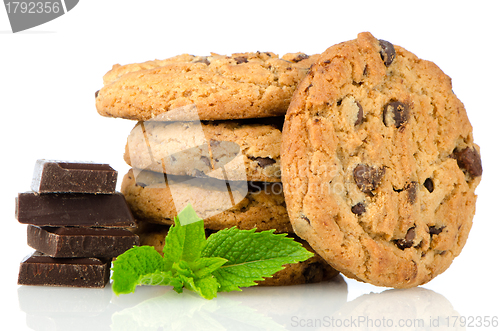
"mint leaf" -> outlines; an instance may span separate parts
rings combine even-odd
[[[278,271],[284,269],[283,264],[294,263],[306,260],[314,255],[301,246],[302,245],[284,234],[273,234],[274,230],[259,232],[255,232],[255,229],[249,230],[240,230],[234,227],[229,229],[225,229],[211,235],[207,240],[207,244],[202,252],[202,257],[221,257],[229,260],[213,273],[220,285],[219,291],[229,291],[240,290],[240,287],[246,287],[256,285],[255,281],[262,280],[266,277],[270,277]]]
[[[178,262],[182,260],[187,261],[194,261],[199,258],[202,250],[206,244],[206,241],[204,227],[202,219],[198,218],[191,205],[189,204],[184,210],[179,213],[178,217],[174,218],[175,225],[171,227],[166,237],[163,251],[166,262],[169,266],[174,263]]]
[[[190,264],[192,270],[194,274],[197,278],[203,278],[211,274],[216,270],[226,263],[229,260],[219,257],[203,257]]]
[[[254,230],[240,230],[235,227],[219,231],[206,239],[202,220],[198,218],[192,206],[188,205],[174,220],[174,224],[165,238],[164,258],[151,246],[136,246],[122,254],[113,262],[112,288],[116,295],[133,292],[138,285],[171,285],[176,292],[180,293],[186,288],[197,293],[207,299],[212,299],[221,291],[229,291],[238,290],[242,287],[256,285],[255,281],[262,280],[266,277],[270,277],[276,272],[283,269],[283,265],[303,261],[313,256],[299,243],[284,234],[275,235],[273,230],[258,233]]]
[[[156,273],[160,273],[166,271],[164,267],[164,261],[161,255],[151,246],[135,246],[117,257],[117,258],[113,263],[112,271],[113,269],[113,274],[111,278],[113,281],[112,288],[116,295],[134,292],[136,286],[145,280],[141,278],[149,274],[149,277]]]
[[[220,267],[227,260],[220,258],[200,258],[194,265],[195,269],[193,270],[190,263],[181,260],[179,263],[174,263],[172,268],[174,277],[171,280],[170,284],[174,286],[174,290],[179,293],[182,293],[184,287],[197,293],[201,296],[207,299],[211,299],[215,297],[219,287],[219,285],[216,278],[212,276],[211,271]]]

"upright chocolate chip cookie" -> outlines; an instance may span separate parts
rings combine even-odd
[[[472,224],[476,198],[474,191],[481,178],[482,171],[479,147],[473,143],[472,128],[463,105],[452,91],[451,80],[434,63],[420,59],[404,49],[373,37],[370,33],[360,33],[357,39],[333,46],[325,51],[296,90],[285,120],[282,148],[282,178],[287,206],[294,230],[334,267],[348,276],[377,285],[401,288],[416,286],[427,282],[445,270],[462,250]]]
[[[124,157],[125,161],[134,168],[142,169],[174,175],[184,175],[196,177],[210,177],[224,180],[228,179],[248,181],[281,182],[280,164],[281,130],[284,117],[279,117],[269,121],[275,124],[260,123],[268,119],[255,120],[201,122],[158,122],[154,121],[140,122],[135,126],[129,135]]]
[[[96,107],[100,115],[145,121],[153,118],[165,120],[190,120],[190,118],[182,118],[183,112],[173,115],[171,111],[194,105],[200,120],[217,120],[267,117],[284,115],[296,86],[304,77],[318,55],[311,56],[301,53],[287,54],[280,58],[275,54],[267,52],[241,53],[226,56],[214,54],[205,57],[186,55],[181,55],[173,58],[123,66],[116,65],[104,77],[104,86],[96,94]]]

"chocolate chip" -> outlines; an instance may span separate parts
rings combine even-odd
[[[402,250],[407,248],[412,247],[414,238],[416,234],[415,227],[413,227],[408,230],[406,235],[404,239],[399,239],[395,240],[396,245]]]
[[[363,113],[363,109],[359,102],[356,101],[356,104],[358,108],[357,120],[356,121],[354,124],[355,126],[360,124],[362,123],[364,114]]]
[[[414,204],[416,200],[417,194],[417,189],[418,183],[416,182],[411,182],[405,186],[405,190],[407,191],[408,197],[408,201],[412,204]]]
[[[355,205],[351,208],[352,213],[353,213],[359,216],[359,215],[363,214],[366,210],[365,206],[365,205],[361,202]]]
[[[408,105],[398,101],[392,101],[384,106],[383,115],[383,121],[386,126],[389,126],[391,123],[391,115],[394,122],[396,129],[407,123],[409,116],[409,107]]]
[[[194,177],[206,177],[205,173],[201,171],[198,169],[194,169]]]
[[[97,98],[100,91],[101,90],[97,90],[95,93],[95,98]]]
[[[424,182],[424,184],[423,184],[426,189],[431,193],[432,193],[434,189],[434,185],[432,180],[431,178],[427,178]]]
[[[243,56],[238,56],[240,57],[235,57],[234,60],[238,63],[236,64],[247,63],[248,61],[248,59],[247,58]]]
[[[206,156],[201,156],[200,159],[202,161],[210,168],[211,168],[211,164],[210,159]]]
[[[305,283],[315,283],[321,281],[323,277],[323,269],[322,265],[318,262],[314,262],[314,263],[309,264],[305,269],[303,273],[305,279]]]
[[[203,63],[207,65],[211,64],[210,63],[210,61],[209,61],[207,56],[202,56],[201,58],[196,61],[192,62],[195,63]]]
[[[259,166],[263,168],[264,168],[275,163],[277,161],[271,158],[265,157],[267,158],[257,157],[249,157],[249,159],[256,161],[257,161]]]
[[[380,43],[381,49],[380,53],[382,60],[383,60],[386,67],[388,67],[393,61],[396,55],[395,49],[392,43],[389,42],[384,40],[379,40],[379,45]]]
[[[296,63],[308,58],[310,57],[306,54],[302,53],[300,54],[299,54],[294,58],[289,61]]]
[[[465,170],[473,177],[477,177],[482,175],[482,165],[480,156],[478,152],[473,148],[468,147],[462,150],[454,149],[452,157],[456,159],[459,167]]]
[[[327,60],[322,63],[324,64],[329,64],[332,62],[329,60]]]
[[[381,169],[368,166],[363,164],[360,164],[354,169],[353,174],[355,182],[362,192],[367,193],[374,190],[381,182],[381,180],[385,172],[385,168],[381,168]]]
[[[210,146],[211,148],[218,147],[220,145],[221,141],[214,140],[210,140]]]
[[[430,226],[429,228],[429,232],[431,236],[433,235],[437,235],[441,233],[445,227],[445,226],[440,227],[434,226]]]

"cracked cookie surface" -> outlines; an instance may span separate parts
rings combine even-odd
[[[250,229],[255,228],[259,231],[276,229],[276,233],[291,233],[292,229],[286,209],[281,182],[271,183],[248,182],[230,183],[215,179],[199,179],[185,176],[179,177],[168,177],[167,184],[163,174],[147,171],[137,171],[136,173],[131,169],[123,178],[121,189],[132,212],[137,220],[160,224],[173,225],[176,214],[190,202],[200,218],[204,219],[206,229],[217,230],[235,226],[241,229]]]
[[[262,119],[260,124],[258,120],[246,121],[189,122],[158,122],[154,121],[140,122],[134,127],[129,136],[125,150],[124,158],[127,163],[134,168],[142,169],[174,175],[184,175],[196,177],[210,177],[224,180],[228,178],[237,178],[246,181],[281,182],[280,162],[281,130],[284,117]],[[233,161],[237,156],[242,159]],[[215,170],[223,168],[224,172]]]
[[[104,85],[96,94],[96,107],[100,115],[144,121],[164,115],[168,118],[169,112],[184,107],[194,105],[200,120],[217,120],[268,117],[284,115],[296,86],[305,76],[309,68],[318,55],[308,56],[302,53],[289,53],[280,58],[275,54],[268,52],[257,52],[255,53],[239,53],[226,56],[215,54],[204,56],[181,55],[165,60],[157,60],[121,66],[117,64],[103,78]],[[182,117],[182,111],[171,120],[191,120]]]
[[[478,146],[473,143],[472,129],[463,105],[452,91],[451,80],[434,63],[420,59],[404,49],[373,37],[370,33],[360,33],[357,39],[332,46],[323,53],[296,90],[285,119],[281,157],[283,185],[287,206],[295,232],[304,239],[335,268],[350,277],[377,285],[401,288],[416,286],[427,282],[446,269],[463,248],[472,224],[476,198],[474,191],[481,179],[482,169]]]

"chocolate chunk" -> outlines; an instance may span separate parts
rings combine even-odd
[[[20,265],[18,280],[18,285],[35,285],[58,286],[81,287],[92,287],[103,288],[109,282],[110,266],[110,260],[103,260],[95,258],[53,258],[46,256],[39,252],[33,254],[25,258]]]
[[[407,123],[409,116],[409,107],[408,105],[398,101],[392,101],[385,105],[383,112],[383,120],[385,125],[388,126],[394,121],[394,125],[398,128]]]
[[[407,192],[408,196],[408,201],[412,204],[414,204],[416,200],[417,196],[417,191],[418,183],[416,182],[409,182],[405,187],[405,191]]]
[[[376,189],[380,184],[383,176],[385,172],[384,168],[379,169],[362,164],[360,164],[354,169],[353,173],[354,179],[357,185],[363,193],[368,193]]]
[[[32,190],[39,193],[53,193],[57,192],[80,193],[114,193],[116,189],[117,177],[117,172],[107,164],[67,162],[61,161],[37,160],[31,186]]]
[[[211,167],[210,159],[206,156],[201,156],[200,158],[201,162],[202,160],[210,169]]]
[[[126,229],[97,228],[59,227],[41,227],[29,225],[27,231],[27,242],[30,247],[51,257],[60,258],[92,257],[109,258],[116,257],[135,245],[139,245],[139,237]]]
[[[351,208],[352,213],[353,213],[359,216],[359,215],[363,214],[366,210],[365,206],[365,205],[361,202],[355,205]]]
[[[427,178],[424,182],[424,184],[423,184],[426,189],[431,193],[432,193],[434,189],[434,185],[432,180],[431,178]]]
[[[296,63],[301,61],[305,59],[307,59],[310,57],[306,54],[302,53],[300,54],[296,54],[298,55],[294,58],[290,60],[295,63]]]
[[[195,63],[203,63],[207,65],[211,64],[210,63],[210,61],[209,61],[207,56],[202,56],[201,58],[196,61],[192,62]]]
[[[466,148],[461,150],[455,149],[453,152],[453,158],[455,158],[459,167],[465,170],[473,177],[477,177],[482,175],[482,166],[481,159],[479,154],[475,148],[466,147]]]
[[[445,227],[445,226],[440,227],[434,226],[430,226],[429,228],[429,232],[431,236],[433,235],[437,235],[441,233]]]
[[[246,63],[248,62],[248,59],[247,58],[243,56],[238,56],[240,57],[234,57],[234,61],[235,60],[237,64]]]
[[[385,66],[388,67],[393,61],[396,55],[395,49],[392,43],[389,42],[384,40],[379,40],[379,43],[381,47],[381,51],[380,53],[381,57],[384,62]]]
[[[315,283],[320,282],[323,278],[323,273],[324,269],[320,262],[313,262],[315,263],[310,263],[306,268],[303,273],[305,280],[305,284],[311,283]]]
[[[264,158],[260,157],[247,157],[250,159],[258,162],[258,165],[263,168],[276,163],[276,160],[273,159],[268,157]]]
[[[97,90],[95,93],[95,98],[97,98],[100,91],[101,90]]]
[[[395,241],[396,245],[402,250],[407,248],[412,247],[414,238],[416,234],[415,227],[413,227],[408,230],[406,235],[404,239],[399,239]]]
[[[360,103],[356,101],[356,104],[358,108],[357,120],[356,121],[354,124],[355,126],[360,124],[362,123],[364,114],[363,113],[363,109]]]
[[[311,224],[310,219],[306,216],[302,214],[301,213],[300,218],[301,218],[305,220],[310,224]]]
[[[68,226],[91,227],[135,227],[135,220],[126,202],[125,198],[122,193],[106,194],[60,193],[48,194],[39,194],[32,192],[19,193],[16,202],[16,217],[20,223],[44,226]]]

